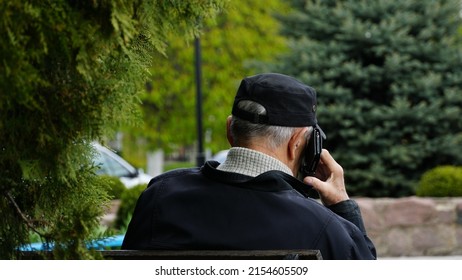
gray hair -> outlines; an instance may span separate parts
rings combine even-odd
[[[289,140],[297,128],[295,127],[274,126],[270,126],[263,124],[255,124],[234,116],[233,115],[230,126],[230,131],[236,145],[244,145],[254,139],[261,138],[265,139],[265,142],[268,148],[275,149],[277,148]],[[257,113],[261,115],[266,115],[266,109],[258,103],[248,100],[244,100],[237,103],[239,108],[252,113]],[[311,133],[311,126],[308,132]]]

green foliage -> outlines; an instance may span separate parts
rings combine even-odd
[[[73,181],[68,178],[67,182],[59,182],[53,179],[41,182],[38,190],[35,185],[24,181],[22,187],[26,188],[9,192],[8,200],[1,199],[2,225],[1,229],[2,243],[2,253],[14,250],[14,244],[25,244],[29,242],[29,237],[18,241],[16,235],[10,234],[18,230],[12,226],[19,222],[27,235],[31,230],[38,234],[41,242],[55,244],[53,251],[54,258],[61,259],[66,258],[75,259],[96,257],[85,249],[84,236],[90,236],[99,225],[98,219],[103,213],[103,209],[108,199],[100,178],[82,169]]]
[[[83,1],[46,0],[42,1],[0,1],[1,20],[0,25],[0,215],[0,259],[15,258],[15,247],[28,242],[29,230],[35,231],[47,242],[55,242],[54,258],[91,258],[84,241],[98,224],[98,219],[108,198],[105,194],[104,187],[94,174],[90,141],[99,139],[121,126],[138,123],[140,98],[154,54],[165,51],[167,35],[175,33],[191,37],[199,32],[200,23],[198,19],[207,19],[215,15],[223,4],[221,0],[169,1]]]
[[[416,192],[417,196],[434,197],[451,197],[462,196],[462,166],[438,166],[424,173],[421,178],[417,187]]]
[[[121,182],[119,178],[117,177],[106,175],[100,175],[100,179],[102,180],[102,184],[104,185],[108,195],[111,199],[118,199],[120,198],[122,194],[126,189],[125,185]]]
[[[200,39],[202,61],[203,121],[204,132],[206,135],[205,146],[215,152],[229,147],[226,137],[226,117],[230,114],[233,98],[241,79],[246,75],[255,74],[250,62],[257,60],[266,62],[285,49],[285,41],[278,33],[280,29],[278,23],[272,16],[276,12],[282,12],[288,9],[285,3],[279,0],[255,1],[234,0],[229,2],[226,10],[213,21],[207,21]],[[146,140],[145,148],[149,150],[164,149],[167,153],[179,147],[186,147],[193,145],[197,139],[195,68],[194,44],[192,40],[186,41],[181,37],[173,35],[169,37],[169,47],[166,53],[166,57],[159,55],[153,60],[150,81],[148,89],[142,97],[144,126],[138,130],[129,132]],[[127,141],[124,145],[124,149],[130,149],[130,143],[136,143],[136,147],[131,147],[132,150],[139,150],[141,146],[137,141]]]
[[[462,163],[462,97],[460,93],[462,85],[462,60],[458,31],[460,24],[460,2],[456,0],[444,1],[422,0],[396,1],[379,0],[307,1],[294,0],[293,5],[294,13],[280,17],[284,27],[284,34],[290,38],[290,52],[279,58],[277,65],[272,65],[272,70],[295,76],[315,88],[318,94],[318,120],[328,137],[325,144],[345,170],[346,181],[351,194],[374,197],[386,196],[399,197],[413,194],[413,187],[423,172],[437,165]]]
[[[120,206],[117,213],[117,218],[115,223],[115,227],[118,228],[126,227],[130,217],[134,211],[137,201],[142,192],[146,189],[146,185],[142,184],[129,189],[122,193],[121,198]]]
[[[166,163],[164,167],[164,171],[167,171],[180,168],[190,168],[195,166],[195,164],[190,162],[169,162],[171,163]]]

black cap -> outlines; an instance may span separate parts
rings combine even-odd
[[[316,111],[316,93],[313,88],[304,84],[292,77],[286,75],[275,73],[266,73],[248,77],[243,79],[238,89],[233,105],[232,114],[235,116],[253,123],[281,126],[294,127],[317,126]],[[238,108],[238,103],[244,100],[250,100],[260,104],[266,109],[266,115],[255,114]]]

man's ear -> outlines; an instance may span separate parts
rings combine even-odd
[[[228,116],[227,119],[227,137],[228,141],[232,148],[233,146],[234,148],[234,140],[231,133],[230,128],[232,117],[233,116]]]
[[[289,160],[294,161],[292,160],[297,160],[299,156],[303,150],[306,143],[306,134],[307,128],[301,128],[296,130],[295,130],[294,134],[293,134],[288,143],[287,150],[288,155],[287,155]]]

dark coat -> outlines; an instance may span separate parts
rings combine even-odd
[[[366,235],[359,208],[355,202],[351,200],[341,203],[333,208],[336,213],[322,205],[316,200],[303,196],[298,190],[308,187],[296,178],[279,171],[266,172],[254,178],[236,173],[224,172],[216,169],[217,162],[209,161],[202,168],[182,169],[171,171],[154,178],[140,197],[123,242],[122,249],[135,249],[142,250],[157,249],[212,250],[216,249],[237,250],[290,249],[320,249],[323,259],[376,259],[375,246]],[[350,220],[343,219],[340,215]]]

